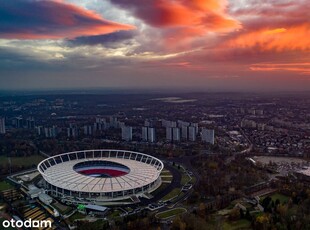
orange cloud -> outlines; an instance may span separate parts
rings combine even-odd
[[[284,28],[276,28],[278,29],[268,30],[264,31],[264,33],[268,35],[273,34],[284,33],[282,32],[288,31]]]
[[[289,71],[298,72],[299,74],[306,75],[310,75],[310,62],[305,62],[307,63],[265,63],[255,64],[251,65],[250,70],[255,71]]]
[[[261,51],[269,51],[271,50],[280,52],[281,51],[289,51],[296,50],[303,51],[310,50],[310,24],[306,23],[301,24],[293,26],[286,28],[264,29],[260,29],[256,31],[246,32],[237,36],[234,38],[226,42],[226,46],[234,48],[257,48]]]
[[[185,0],[151,0],[142,5],[140,0],[122,1],[124,0],[111,0],[111,2],[124,8],[132,11],[134,15],[141,19],[146,23],[154,27],[165,28],[185,28],[195,31],[199,30],[201,34],[210,31],[214,31],[225,32],[237,29],[241,27],[239,22],[226,14],[227,0],[193,0],[189,1]]]

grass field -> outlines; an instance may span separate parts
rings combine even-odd
[[[169,184],[162,183],[159,188],[152,192],[150,193],[154,196],[166,189],[166,188],[168,185]]]
[[[81,219],[82,219],[86,217],[85,215],[78,212],[76,212],[76,213],[69,217],[69,221],[72,222],[74,222],[74,220]]]
[[[165,171],[162,171],[160,175],[163,176],[172,176],[171,172],[167,170],[163,170]]]
[[[252,229],[251,226],[251,225],[250,221],[243,219],[240,220],[231,222],[224,222],[223,226],[223,230],[231,230],[248,229]]]
[[[185,185],[186,184],[190,181],[190,177],[186,174],[183,172],[182,171],[181,185]]]
[[[176,215],[178,215],[186,212],[186,209],[182,208],[175,208],[177,209],[173,209],[166,211],[156,214],[156,217],[160,219],[163,219],[175,216]]]
[[[173,190],[161,199],[164,201],[165,201],[177,196],[178,196],[181,191],[181,189],[180,188],[177,188],[173,189]]]
[[[9,189],[13,188],[15,187],[5,181],[0,181],[0,191],[8,190]]]
[[[109,216],[113,218],[119,217],[121,213],[121,211],[117,210],[113,210],[113,211]]]
[[[29,166],[36,165],[44,159],[45,159],[43,156],[39,155],[30,155],[32,156],[24,157],[11,157],[11,161],[12,165],[19,166]],[[3,167],[8,165],[9,163],[8,158],[5,156],[0,156],[0,167]]]
[[[269,195],[272,199],[274,202],[275,202],[278,198],[281,204],[286,203],[288,202],[289,198],[288,196],[283,195],[279,193],[275,193],[271,195]],[[261,202],[266,196],[264,196],[260,198]]]

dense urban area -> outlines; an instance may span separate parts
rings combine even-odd
[[[221,229],[310,229],[310,94],[304,93],[275,94],[235,93],[174,93],[120,94],[78,93],[66,93],[1,95],[0,103],[0,221],[7,219],[24,220],[28,219],[49,220],[53,225],[44,229]],[[164,163],[164,167],[160,174],[161,184],[158,189],[141,197],[134,196],[130,199],[116,204],[96,205],[75,204],[55,197],[43,186],[43,179],[36,167],[42,160],[55,155],[74,151],[106,149],[128,150],[147,154],[156,157]]]

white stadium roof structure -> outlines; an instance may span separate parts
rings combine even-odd
[[[66,201],[76,203],[96,203],[127,199],[134,196],[138,196],[152,191],[159,187],[161,183],[160,173],[164,166],[161,160],[149,155],[137,152],[121,150],[116,150],[105,149],[101,150],[90,150],[70,152],[50,157],[44,160],[37,166],[46,183],[45,187],[52,195],[60,198]]]

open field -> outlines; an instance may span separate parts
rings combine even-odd
[[[286,203],[287,203],[289,199],[290,198],[286,196],[279,193],[275,193],[268,196],[270,196],[274,202],[275,202],[278,198],[281,204]],[[264,196],[259,199],[262,200],[267,196]]]
[[[172,191],[162,198],[163,201],[165,201],[177,196],[180,194],[181,190],[180,188],[176,188],[172,190]]]
[[[78,212],[76,212],[76,213],[69,217],[69,221],[71,222],[75,222],[73,221],[79,219],[84,219],[86,216],[85,215]]]
[[[174,209],[173,209],[166,211],[156,214],[156,217],[160,219],[164,219],[175,216],[176,215],[178,215],[186,212],[186,209],[182,208],[176,208]]]
[[[229,222],[224,222],[223,226],[223,230],[231,230],[248,229],[252,229],[251,226],[251,225],[250,221],[243,219],[241,219],[241,220]]]
[[[12,165],[17,166],[25,166],[25,167],[29,166],[36,165],[44,159],[45,159],[43,156],[39,155],[30,155],[32,156],[22,157],[11,157],[11,161]],[[9,162],[8,157],[4,156],[0,156],[0,167],[8,166],[9,164]]]
[[[171,172],[168,170],[163,170],[160,175],[163,176],[172,176]]]
[[[13,188],[15,187],[5,181],[0,181],[0,191],[8,190],[9,189]]]
[[[181,185],[184,185],[188,183],[191,179],[190,178],[186,173],[182,172]]]

